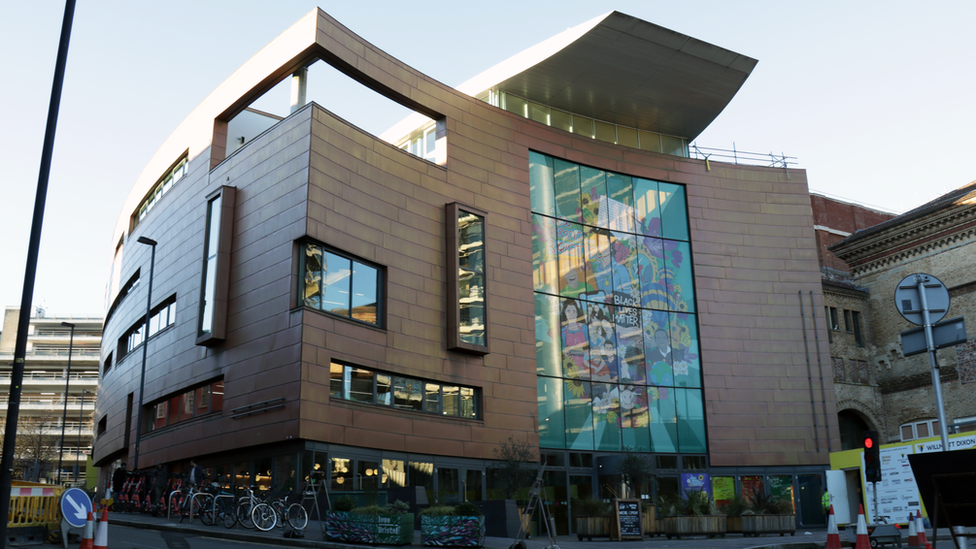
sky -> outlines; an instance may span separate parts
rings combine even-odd
[[[725,110],[695,141],[698,146],[790,155],[807,176],[812,191],[887,211],[901,213],[976,179],[976,165],[968,161],[976,147],[976,74],[970,24],[976,17],[976,2],[834,1],[813,2],[604,0],[545,2],[469,2],[430,0],[421,3],[275,0],[170,0],[150,3],[127,0],[77,0],[44,218],[33,301],[52,314],[102,315],[114,243],[111,234],[127,194],[154,153],[181,122],[212,90],[269,42],[317,6],[368,41],[416,69],[453,87],[515,54],[567,29],[614,9],[759,60],[758,66]],[[22,296],[31,223],[64,4],[58,1],[9,2],[0,19],[0,268],[0,306],[19,306]],[[309,98],[377,135],[400,119],[400,113],[366,105],[357,86],[329,82],[309,90]],[[284,114],[288,110],[271,95],[258,107]]]

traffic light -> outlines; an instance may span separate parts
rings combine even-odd
[[[863,445],[865,469],[865,478],[867,482],[878,482],[882,481],[881,463],[879,451],[880,445],[878,432],[874,431],[868,431],[863,433]]]

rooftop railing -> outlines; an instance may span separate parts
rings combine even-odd
[[[796,157],[773,153],[760,153],[738,150],[733,142],[733,149],[726,149],[706,147],[700,147],[694,143],[689,146],[689,157],[701,160],[723,162],[735,164],[786,169],[789,176],[788,167],[797,165]]]

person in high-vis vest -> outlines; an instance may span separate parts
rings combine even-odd
[[[822,497],[822,505],[824,510],[825,520],[829,521],[829,511],[831,504],[829,492],[825,490]]]

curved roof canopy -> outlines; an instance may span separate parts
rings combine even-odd
[[[757,60],[619,12],[612,12],[566,31],[515,56],[458,87],[459,91],[474,95],[487,89],[508,92],[545,105],[621,125],[692,139],[698,136],[727,105],[757,64]]]

